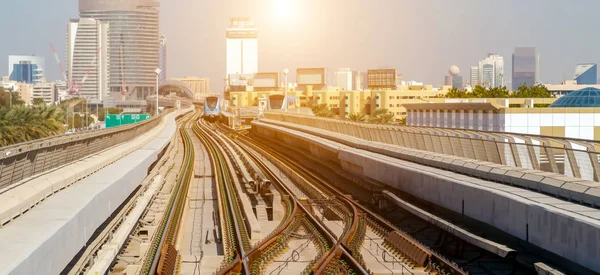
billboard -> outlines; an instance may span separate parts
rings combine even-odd
[[[378,69],[376,70],[368,70],[367,77],[367,84],[369,89],[395,89],[396,87],[397,73],[396,69]]]
[[[253,86],[255,91],[264,91],[277,90],[279,87],[279,73],[277,72],[265,72],[263,73],[256,73],[252,82],[252,86]]]
[[[326,68],[298,68],[296,72],[297,73],[296,77],[296,81],[300,89],[304,89],[308,85],[312,85],[314,90],[319,90],[323,89],[326,84]]]
[[[106,114],[105,117],[106,128],[118,127],[119,126],[137,123],[151,118],[151,114]]]

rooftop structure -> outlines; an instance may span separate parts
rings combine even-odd
[[[600,108],[600,89],[589,87],[591,88],[585,88],[568,94],[560,98],[549,107],[553,107],[551,108],[580,107],[578,108],[585,107]]]

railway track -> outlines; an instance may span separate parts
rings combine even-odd
[[[194,150],[191,138],[186,129],[198,118],[199,114],[198,112],[188,118],[178,129],[183,145],[183,161],[178,173],[177,180],[172,195],[169,200],[163,218],[158,227],[142,266],[141,274],[173,274],[177,268],[178,254],[175,247],[176,243],[176,239],[180,224],[193,171],[194,157]]]
[[[479,238],[478,245],[460,237],[443,226],[439,227],[440,223],[432,223],[431,219],[424,219],[407,210],[400,207],[388,207],[383,212],[376,210],[391,227],[398,229],[425,246],[453,265],[457,265],[465,272],[472,274],[529,274],[536,273],[537,265],[547,263],[553,265],[560,263],[562,268],[566,266],[575,274],[590,272],[580,267],[571,266],[562,259],[540,249],[527,244],[494,228],[479,224],[458,214],[440,208],[405,194],[397,194],[404,203],[409,201],[422,209],[423,213],[429,217],[438,215],[447,221],[472,234],[470,239]],[[346,172],[337,164],[315,159],[311,154],[284,142],[269,140],[267,145],[259,140],[253,140],[277,152],[285,152],[288,158],[293,155],[293,160],[300,169],[308,170],[336,183],[328,186],[336,186],[359,197],[362,202],[361,206],[370,209],[376,209],[373,199],[385,189],[370,189],[374,185]],[[253,139],[248,137],[240,137],[239,139]]]
[[[365,238],[365,231],[368,229],[373,231],[382,238],[400,260],[411,263],[413,269],[440,274],[465,274],[467,273],[454,263],[432,250],[369,209],[356,202],[348,195],[338,190],[325,180],[314,172],[300,165],[294,160],[272,149],[272,147],[240,135],[236,135],[238,140],[252,147],[275,162],[288,167],[294,167],[294,171],[309,181],[329,198],[333,198],[335,206],[344,206],[346,225],[338,243],[339,247],[347,247],[354,258],[363,265],[360,253],[360,248]],[[318,268],[313,269],[314,274],[329,273],[339,264],[335,261],[334,252],[317,264]],[[334,212],[344,211],[337,208]],[[307,190],[307,193],[314,193]]]

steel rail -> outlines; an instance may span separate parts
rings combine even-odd
[[[362,205],[357,203],[345,196],[345,194],[334,187],[326,183],[327,182],[302,166],[295,166],[307,175],[311,177],[337,196],[341,198],[349,203],[354,205],[359,211],[366,214],[368,221],[380,226],[381,226],[384,231],[389,232],[395,232],[404,239],[415,246],[420,250],[429,255],[431,255],[428,261],[447,270],[453,274],[468,274],[458,266],[420,242],[405,232],[404,232],[374,212]],[[263,142],[252,139],[255,142],[259,143],[270,151],[274,155],[278,156],[280,161],[283,163],[293,163],[293,160],[286,156],[276,151],[271,149],[265,144]],[[242,137],[245,139],[250,139],[247,137]]]
[[[157,232],[159,234],[154,236],[154,241],[147,254],[141,272],[143,274],[156,274],[161,258],[166,258],[165,252],[169,245],[173,245],[181,217],[183,205],[185,202],[187,188],[191,178],[191,174],[194,162],[194,156],[193,145],[190,138],[185,129],[187,124],[194,118],[198,116],[198,112],[187,116],[184,123],[178,128],[182,139],[184,148],[184,165],[181,166],[178,174],[176,187],[172,194],[166,209],[167,213],[167,219],[163,218]]]

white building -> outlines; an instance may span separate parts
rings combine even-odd
[[[505,86],[504,79],[504,57],[490,53],[485,59],[479,61],[478,70],[478,85],[489,88]],[[473,69],[472,72],[473,75]]]
[[[43,83],[38,83],[33,85],[33,87],[31,95],[31,99],[33,102],[33,99],[38,98],[42,98],[47,105],[50,105],[55,103],[55,85],[54,83],[46,82],[41,82]]]
[[[72,20],[68,23],[67,32],[67,77],[70,87],[74,90],[79,91],[79,96],[89,99],[102,101],[109,94],[110,90],[109,51],[108,53],[109,41],[109,23],[86,18]]]
[[[45,69],[45,57],[34,56],[10,55],[8,57],[8,76],[10,77],[13,73],[15,66],[21,64],[25,63],[29,64],[33,64],[37,66],[37,68],[34,72],[33,79],[35,80],[32,82],[37,83],[42,82],[45,77],[44,75]]]
[[[343,68],[334,73],[335,86],[339,88],[341,90],[349,91],[353,90],[352,84],[353,82],[352,71],[348,68]]]
[[[226,31],[226,73],[229,78],[232,75],[250,75],[258,72],[258,53],[257,30],[254,25],[254,22],[249,18],[232,18],[230,21],[230,26]]]
[[[470,83],[471,87],[476,87],[474,86],[480,85],[479,76],[479,66],[472,66],[470,69]]]

